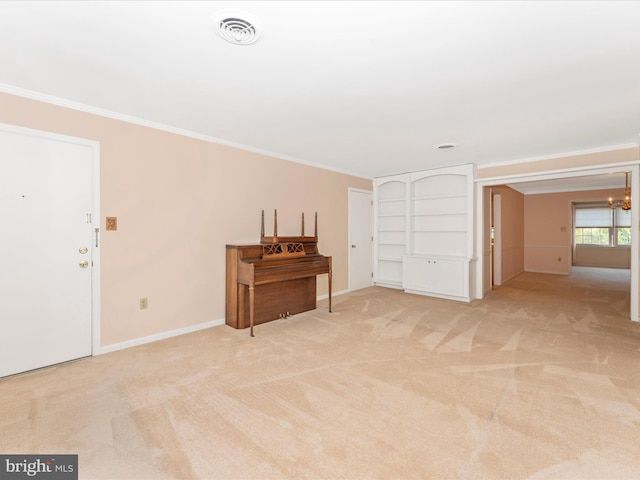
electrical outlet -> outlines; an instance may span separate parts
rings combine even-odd
[[[148,299],[146,298],[141,298],[139,302],[139,306],[140,310],[143,310],[148,308]]]

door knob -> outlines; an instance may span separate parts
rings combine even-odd
[[[88,252],[88,248],[86,247],[83,247],[79,248],[79,253],[82,254],[86,254]]]
[[[79,266],[82,268],[87,268],[88,266],[88,261],[82,260],[84,261],[79,262]]]

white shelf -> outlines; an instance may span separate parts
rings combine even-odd
[[[409,215],[413,217],[419,216],[428,217],[449,216],[455,215],[466,216],[468,212],[454,212],[448,213],[444,212],[438,213],[413,213],[413,212]]]
[[[438,229],[434,228],[430,229],[426,228],[422,228],[420,229],[414,228],[413,230],[412,228],[412,233],[444,233],[459,232],[467,234],[466,233],[466,229],[462,228],[458,229]]]
[[[464,193],[445,195],[426,195],[412,196],[410,200],[446,200],[454,198],[466,198],[468,194]]]

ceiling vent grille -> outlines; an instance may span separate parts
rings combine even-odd
[[[257,21],[249,15],[244,12],[238,11],[222,11],[214,15],[214,23],[220,36],[227,41],[233,44],[240,45],[249,45],[258,41],[262,35],[261,27]]]

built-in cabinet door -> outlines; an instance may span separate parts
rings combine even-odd
[[[466,285],[468,276],[466,272],[468,267],[468,261],[464,259],[433,258],[427,257],[406,256],[403,263],[404,274],[403,288],[407,291],[414,293],[432,294],[447,297],[460,297],[465,300],[468,295]]]
[[[413,257],[405,257],[404,266],[403,264],[404,272],[403,288],[407,290],[426,291],[431,291],[433,288],[433,275],[431,262],[433,261],[427,258]]]
[[[433,278],[432,291],[437,294],[465,297],[464,287],[465,277],[464,273],[466,260],[434,259],[432,264]]]

